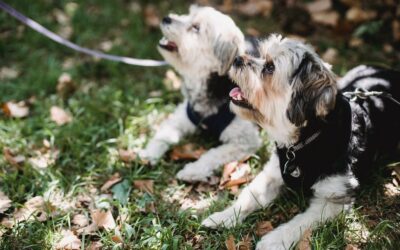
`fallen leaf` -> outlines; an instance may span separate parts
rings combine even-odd
[[[123,239],[121,235],[121,234],[117,228],[116,227],[115,233],[111,238],[113,242],[118,243],[123,243]]]
[[[163,79],[163,83],[165,87],[169,90],[178,90],[181,88],[182,82],[181,78],[178,76],[177,75],[173,70],[169,69],[165,74],[165,78]]]
[[[220,189],[222,189],[229,188],[233,194],[237,194],[239,190],[239,185],[249,182],[251,179],[249,175],[251,170],[249,165],[245,163],[236,161],[226,164],[224,167],[223,175],[220,182]]]
[[[310,250],[312,249],[310,244],[312,232],[310,228],[306,230],[305,230],[297,246],[297,250]]]
[[[361,46],[365,43],[364,42],[361,38],[356,37],[352,37],[349,42],[349,46],[352,48],[356,48]]]
[[[47,210],[45,205],[46,205],[44,200],[42,196],[37,196],[32,198],[27,201],[26,202],[23,207],[18,209],[13,213],[12,218],[7,218],[3,219],[2,224],[11,227],[16,223],[23,221],[36,219],[37,220],[42,222],[43,221],[47,220],[48,215],[46,211]]]
[[[238,186],[245,183],[248,183],[251,179],[247,177],[241,177],[241,178],[233,180],[228,181],[224,186],[224,187],[229,188],[233,187],[234,186]]]
[[[236,10],[241,14],[247,16],[255,16],[259,15],[268,16],[271,14],[273,7],[273,2],[268,0],[251,0],[242,4],[238,4]]]
[[[252,240],[249,234],[247,234],[247,235],[243,237],[243,238],[238,244],[238,249],[241,250],[251,250],[252,248]]]
[[[122,180],[122,179],[119,173],[118,172],[114,174],[102,185],[103,186],[99,189],[104,192],[105,191],[107,190],[114,185]]]
[[[392,23],[392,29],[393,37],[395,41],[400,41],[400,21],[396,20],[395,19]]]
[[[85,227],[81,228],[75,231],[79,234],[91,235],[92,234],[100,228],[95,223],[91,223],[91,224]]]
[[[80,227],[84,227],[88,225],[89,224],[89,220],[87,216],[82,214],[78,214],[74,215],[74,216],[72,220],[72,223]]]
[[[16,118],[23,118],[29,115],[29,108],[26,104],[26,102],[22,101],[18,102],[18,103],[10,101],[11,102],[6,102],[2,107],[3,112],[6,116]]]
[[[10,79],[14,79],[14,78],[18,77],[19,73],[18,71],[12,68],[6,67],[2,67],[0,70],[0,80]]]
[[[337,49],[333,48],[329,48],[323,53],[322,58],[325,62],[327,62],[331,64],[335,64],[335,63],[337,59],[338,53]]]
[[[346,13],[346,19],[350,21],[355,23],[359,23],[363,22],[368,21],[375,18],[377,16],[377,12],[372,10],[364,10],[358,7],[351,7]]]
[[[56,88],[58,95],[64,98],[71,94],[75,91],[76,87],[69,73],[63,73],[59,76]]]
[[[0,213],[2,213],[6,211],[7,209],[11,207],[11,201],[1,190],[0,192]]]
[[[135,180],[133,183],[135,188],[139,189],[141,191],[146,192],[150,194],[153,194],[154,190],[153,185],[154,187],[154,181],[152,180]]]
[[[116,226],[116,225],[115,221],[112,215],[110,210],[105,211],[97,210],[93,210],[91,213],[92,220],[99,228],[103,228],[107,230],[111,230],[115,228]]]
[[[314,22],[328,26],[331,26],[336,27],[338,24],[340,16],[336,11],[325,11],[321,12],[311,13],[311,16]]]
[[[274,227],[272,225],[271,221],[264,221],[257,223],[256,228],[256,235],[260,237],[266,234],[274,229]]]
[[[35,153],[36,155],[30,158],[29,158],[28,162],[35,168],[40,169],[45,169],[50,166],[55,164],[56,161],[60,153],[58,149],[47,149],[43,152],[39,150],[35,151]]]
[[[72,121],[72,119],[71,115],[61,108],[56,106],[52,106],[50,110],[50,112],[51,120],[55,122],[57,125],[61,126],[68,123]]]
[[[3,154],[7,162],[11,164],[11,165],[15,167],[19,167],[25,160],[25,156],[21,155],[14,155],[11,151],[10,149],[6,148],[3,149]]]
[[[137,154],[133,151],[135,150],[128,149],[126,150],[122,149],[119,149],[118,151],[119,157],[122,161],[128,163],[133,161],[137,158]]]
[[[229,235],[228,239],[225,241],[225,245],[227,249],[228,250],[236,250],[235,239],[233,235]]]
[[[150,4],[145,7],[144,14],[145,18],[145,22],[149,27],[154,28],[158,28],[160,23],[160,19],[158,16],[158,14],[156,6],[152,4]]]
[[[94,241],[96,242],[91,242],[89,246],[86,250],[99,250],[103,249],[102,246],[103,248],[103,244],[99,241]]]
[[[246,33],[251,36],[258,37],[261,35],[261,32],[255,28],[251,27],[247,27],[249,28],[246,28]]]
[[[326,11],[332,8],[332,4],[331,0],[320,0],[316,1],[313,1],[309,3],[306,4],[306,8],[310,13]]]
[[[352,244],[348,244],[347,246],[346,244],[345,250],[358,250],[361,249],[356,246]]]
[[[81,241],[72,231],[68,230],[63,230],[61,234],[62,234],[62,237],[56,246],[56,249],[75,250],[80,250],[81,246]]]
[[[180,160],[194,160],[199,159],[202,154],[206,151],[204,148],[199,146],[192,143],[189,143],[184,145],[175,147],[170,154],[171,159],[175,161]]]

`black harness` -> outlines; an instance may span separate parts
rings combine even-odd
[[[219,140],[221,134],[227,126],[231,123],[235,116],[236,115],[230,111],[229,105],[230,101],[229,94],[230,91],[235,85],[229,77],[228,75],[220,75],[216,72],[212,72],[208,78],[206,83],[207,85],[207,97],[210,101],[216,105],[218,105],[218,109],[217,113],[208,116],[204,116],[194,110],[193,105],[189,101],[186,108],[187,114],[191,122],[205,133]]]
[[[209,116],[204,117],[194,110],[192,106],[188,103],[186,110],[189,118],[192,123],[203,131],[203,132],[216,138],[218,138],[227,126],[231,123],[235,116],[231,111],[229,107],[229,102],[224,102],[219,108],[217,113]]]

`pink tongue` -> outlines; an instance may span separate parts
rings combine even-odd
[[[238,99],[240,95],[241,97],[242,95],[242,93],[240,88],[238,87],[233,88],[230,92],[229,95],[231,98]]]

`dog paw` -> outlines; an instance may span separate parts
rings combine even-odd
[[[291,246],[294,245],[294,241],[292,239],[293,233],[292,235],[289,231],[285,233],[285,230],[278,230],[280,229],[272,231],[263,237],[262,237],[260,241],[257,243],[256,250],[262,250],[266,249],[271,250],[286,250],[290,249]]]
[[[223,211],[214,213],[204,220],[202,222],[202,226],[204,226],[210,228],[215,228],[219,226],[222,226],[226,228],[230,228],[235,226],[241,221],[241,217],[238,213],[237,214],[233,208],[229,208]]]
[[[140,150],[138,153],[139,158],[143,161],[148,163],[153,166],[156,165],[160,158],[160,156],[156,156],[150,152],[146,150]]]
[[[189,182],[208,182],[208,177],[210,177],[212,173],[209,173],[211,172],[205,170],[205,168],[201,166],[197,166],[196,164],[190,163],[177,173],[177,178],[184,181]]]

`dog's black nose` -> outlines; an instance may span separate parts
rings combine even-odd
[[[235,57],[233,64],[234,66],[239,67],[244,65],[244,60],[242,56],[239,56]]]
[[[163,24],[171,24],[172,20],[169,16],[167,16],[163,18],[162,21]]]

